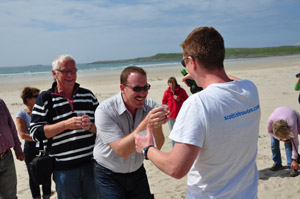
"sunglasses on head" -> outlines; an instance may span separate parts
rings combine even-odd
[[[185,67],[186,67],[186,65],[185,60],[189,58],[190,57],[195,58],[199,56],[197,55],[189,55],[191,56],[184,57],[181,61],[182,66]]]
[[[147,83],[148,84],[142,87],[139,86],[133,87],[129,85],[125,84],[124,85],[131,88],[134,92],[139,92],[143,90],[146,92],[150,89],[151,85]]]

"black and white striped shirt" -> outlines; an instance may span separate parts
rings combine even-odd
[[[37,99],[33,109],[30,128],[30,134],[33,139],[40,142],[47,139],[44,132],[44,125],[57,123],[68,119],[72,117],[85,114],[89,116],[92,123],[94,123],[94,113],[99,103],[98,103],[97,99],[92,92],[86,89],[79,87],[79,84],[75,83],[73,95],[71,100],[65,98],[58,93],[56,87],[56,82],[52,84],[52,88],[47,91],[42,92]],[[77,129],[73,130],[66,130],[53,137],[49,156],[54,157],[55,159],[55,169],[70,169],[85,163],[91,161],[95,140],[95,135],[90,132],[83,129]]]

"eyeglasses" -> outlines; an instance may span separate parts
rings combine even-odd
[[[143,90],[146,92],[150,89],[151,85],[147,83],[148,84],[143,87],[138,86],[134,87],[133,87],[129,85],[124,84],[124,85],[129,87],[135,92],[139,92]]]
[[[77,71],[77,69],[69,70],[62,70],[56,69],[56,71],[60,72],[64,75],[66,75],[70,73],[72,75],[76,73]]]
[[[36,98],[40,95],[32,95],[31,99],[32,98]]]
[[[190,57],[195,58],[199,56],[197,55],[191,55],[189,56],[188,56],[184,58],[181,60],[181,65],[182,63],[183,67],[187,67],[186,66],[185,60],[189,58]]]

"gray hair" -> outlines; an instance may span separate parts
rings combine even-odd
[[[69,60],[70,60],[74,61],[75,65],[76,63],[72,56],[71,55],[63,54],[58,56],[53,60],[52,65],[52,70],[58,70],[59,68],[59,67],[58,63],[62,61]]]

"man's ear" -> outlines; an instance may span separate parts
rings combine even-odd
[[[121,92],[123,92],[125,87],[125,85],[124,84],[120,84],[120,88]]]
[[[197,62],[195,58],[191,57],[191,62],[192,68],[195,72],[197,69]]]
[[[52,72],[52,74],[54,79],[58,79],[56,77],[56,73],[53,69]]]

